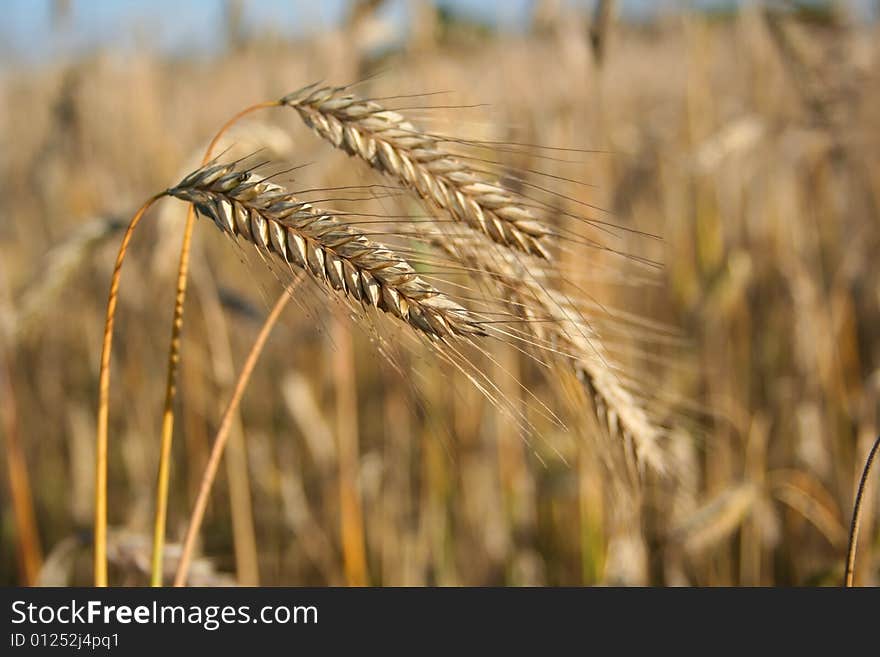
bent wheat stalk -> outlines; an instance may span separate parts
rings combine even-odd
[[[174,400],[176,396],[177,379],[180,357],[180,349],[192,237],[194,226],[194,212],[191,205],[187,212],[180,253],[171,334],[169,345],[165,400],[163,410],[162,430],[160,440],[160,457],[157,478],[157,499],[154,523],[153,546],[151,561],[151,586],[162,586],[163,563],[170,469],[170,456],[173,436],[174,414]],[[212,139],[207,148],[202,161],[203,166],[209,161],[218,142],[231,126],[248,114],[263,108],[277,106],[278,102],[267,102],[251,106],[237,113],[226,122]]]
[[[280,103],[296,110],[305,123],[322,138],[337,148],[364,161],[372,168],[391,177],[448,213],[453,220],[463,223],[501,245],[547,260],[551,258],[548,248],[553,231],[540,217],[534,206],[487,175],[444,149],[439,138],[419,130],[402,115],[385,109],[376,101],[360,99],[348,93],[346,87],[316,87],[312,85],[283,97]]]
[[[488,323],[427,282],[404,257],[328,212],[318,210],[274,184],[254,178],[251,171],[238,169],[236,165],[205,166],[163,193],[190,202],[224,232],[252,243],[262,255],[270,255],[304,272],[326,292],[354,307],[373,308],[398,320],[436,344],[485,336]],[[551,263],[549,248],[555,235],[544,209],[443,148],[444,138],[421,132],[402,116],[370,100],[361,100],[347,93],[344,87],[317,88],[313,85],[281,99],[247,108],[227,123],[209,147],[206,161],[219,135],[240,116],[263,107],[285,105],[294,108],[309,127],[335,147],[352,154],[446,212],[453,219],[491,241],[509,256],[524,254]],[[564,329],[551,339],[577,352],[575,369],[609,427],[646,446],[654,442],[657,433],[632,396],[615,379],[601,349],[592,345],[593,333],[583,342],[563,340]],[[161,571],[174,401],[193,212],[189,213],[182,247],[169,358],[154,537],[153,585]],[[534,313],[547,315],[553,325],[572,322],[562,296],[550,291],[545,299],[537,299],[533,289],[521,308],[532,304]],[[101,472],[101,437],[103,412],[103,483],[106,488],[106,410],[103,396],[99,412],[98,468]],[[96,583],[98,578],[98,524],[96,519]],[[110,357],[102,361],[102,387]],[[112,331],[112,312],[108,303],[108,330]],[[111,304],[118,289],[117,279],[111,289]],[[106,517],[106,493],[102,512]]]
[[[370,239],[362,232],[298,199],[278,185],[254,178],[252,172],[238,169],[236,164],[220,164],[201,168],[167,191],[169,195],[192,203],[200,215],[210,219],[223,232],[251,243],[264,255],[272,255],[310,277],[327,293],[349,302],[377,309],[404,323],[417,333],[437,342],[446,342],[456,338],[468,339],[485,334],[477,317],[422,279],[408,262],[386,246]],[[209,496],[227,440],[231,423],[251,374],[271,330],[292,293],[296,280],[282,294],[265,323],[246,360],[220,425],[187,530],[182,554],[174,581],[175,587],[184,585]]]
[[[122,268],[127,251],[134,231],[146,212],[163,193],[149,199],[133,216],[127,228],[118,252],[111,281],[107,307],[101,357],[99,380],[99,395],[96,440],[94,534],[94,581],[96,587],[107,587],[107,482],[110,369],[115,318]]]

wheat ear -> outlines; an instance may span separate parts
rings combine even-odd
[[[534,322],[527,322],[545,344],[554,343],[569,355],[573,370],[595,404],[597,416],[611,433],[633,441],[642,460],[661,470],[664,460],[658,442],[665,431],[653,423],[634,395],[623,386],[598,335],[584,323],[582,315],[572,303],[545,281],[538,281],[515,255],[517,251],[551,261],[548,247],[554,232],[540,216],[534,203],[507,189],[465,161],[446,151],[439,137],[421,131],[399,113],[384,109],[377,101],[360,99],[343,87],[318,87],[312,85],[285,96],[280,103],[296,110],[307,125],[326,141],[392,178],[444,210],[456,221],[462,222],[506,249],[486,249],[474,243],[462,253],[461,245],[471,241],[446,235],[437,240],[437,246],[456,260],[469,260],[473,270],[507,282],[497,288],[520,314],[533,315]]]
[[[364,161],[372,168],[391,177],[448,213],[453,220],[463,223],[501,245],[547,260],[551,257],[548,249],[553,230],[539,217],[534,205],[443,148],[441,139],[420,130],[399,113],[386,110],[376,101],[360,99],[349,93],[346,87],[316,87],[312,85],[285,96],[280,103],[296,110],[307,125],[321,137],[337,148]]]
[[[617,371],[619,367],[605,348],[603,338],[589,322],[573,300],[554,288],[550,279],[552,268],[537,266],[528,269],[515,253],[496,248],[488,248],[467,237],[441,234],[432,239],[432,244],[452,257],[469,265],[472,272],[489,281],[495,292],[511,308],[511,313],[522,318],[521,340],[531,342],[533,349],[558,354],[566,361],[593,403],[597,418],[610,435],[632,442],[639,459],[659,472],[665,470],[666,460],[659,444],[667,431],[653,421],[637,397],[623,383]]]
[[[252,243],[261,253],[275,256],[287,264],[304,271],[329,294],[353,304],[374,308],[400,320],[418,333],[433,340],[445,341],[456,337],[469,338],[486,335],[477,317],[421,278],[407,261],[388,247],[367,237],[365,233],[345,223],[332,213],[319,210],[273,183],[253,178],[252,172],[240,169],[234,164],[220,164],[199,169],[165,193],[194,204],[198,212],[211,220],[224,232]]]
[[[85,263],[89,263],[93,255],[110,237],[115,235],[126,226],[120,219],[113,217],[99,217],[85,223],[71,234],[61,243],[50,250],[43,259],[39,269],[40,275],[23,292],[15,305],[16,310],[9,319],[9,339],[13,345],[32,336],[44,324],[47,312],[54,308],[56,300],[69,284],[70,280]]]

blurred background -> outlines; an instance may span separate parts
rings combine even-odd
[[[417,351],[404,353],[402,375],[378,355],[368,333],[352,328],[343,315],[291,304],[272,337],[248,390],[210,504],[192,580],[196,584],[557,585],[839,585],[856,481],[878,427],[880,400],[880,4],[871,0],[749,2],[332,0],[54,1],[5,0],[0,28],[0,428],[3,438],[0,502],[0,585],[89,583],[97,374],[106,295],[121,229],[141,202],[196,167],[208,139],[235,111],[319,80],[338,85],[366,79],[358,93],[376,97],[449,92],[413,100],[417,119],[467,137],[577,149],[575,197],[608,210],[613,222],[664,236],[650,248],[666,263],[659,281],[619,293],[637,315],[676,327],[684,347],[672,358],[634,362],[654,387],[690,403],[667,446],[676,477],[648,474],[622,492],[610,482],[588,432],[552,433],[531,446],[466,381]],[[110,458],[111,583],[144,584],[147,576],[167,346],[184,205],[166,199],[143,223],[126,266],[117,320]],[[184,337],[168,528],[170,542],[182,537],[214,433],[239,365],[282,286],[255,261],[247,261],[205,222],[198,222]],[[296,179],[313,188],[383,182],[319,141],[288,111],[272,110],[240,124],[225,141],[232,154],[263,150],[272,160],[312,164]],[[864,514],[855,581],[877,585],[880,571],[879,485],[870,484]],[[553,161],[521,150],[517,167],[556,171]],[[508,370],[529,373],[516,353],[499,354]]]

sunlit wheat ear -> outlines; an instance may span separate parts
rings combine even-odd
[[[348,302],[374,308],[400,320],[415,331],[433,340],[443,341],[455,337],[468,338],[485,335],[477,317],[424,280],[405,259],[386,246],[369,238],[365,233],[345,223],[332,213],[322,212],[275,184],[255,178],[251,171],[240,169],[234,163],[202,167],[166,193],[194,204],[200,214],[212,220],[222,231],[251,243],[262,253],[277,257],[289,265],[304,270],[325,292]]]
[[[362,160],[374,169],[388,175],[445,211],[456,221],[463,223],[497,243],[543,259],[550,259],[549,245],[554,234],[551,226],[542,221],[533,204],[502,186],[498,181],[443,148],[440,139],[419,130],[402,115],[385,109],[376,101],[359,99],[342,87],[317,88],[313,85],[288,95],[280,101],[297,111],[306,124],[332,145]]]

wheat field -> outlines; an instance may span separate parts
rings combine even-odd
[[[110,584],[149,583],[167,362],[179,254],[190,202],[196,210],[169,458],[162,582],[174,577],[218,429],[227,442],[195,540],[187,582],[199,585],[838,585],[843,580],[853,499],[880,417],[880,31],[839,7],[770,3],[728,12],[680,11],[641,21],[563,3],[537,2],[524,29],[510,32],[425,2],[412,2],[405,33],[389,40],[382,2],[351,2],[340,25],[295,38],[241,27],[238,2],[228,2],[226,31],[207,55],[108,49],[0,68],[0,282],[1,584],[67,585],[91,583],[101,340],[114,260],[127,223],[141,204],[158,194],[133,235],[120,285],[108,392],[107,551]],[[854,583],[875,586],[880,578],[879,485],[867,481]],[[234,413],[226,411],[239,371],[280,294],[285,302]],[[207,143],[237,111],[269,101],[231,126],[202,165]]]

